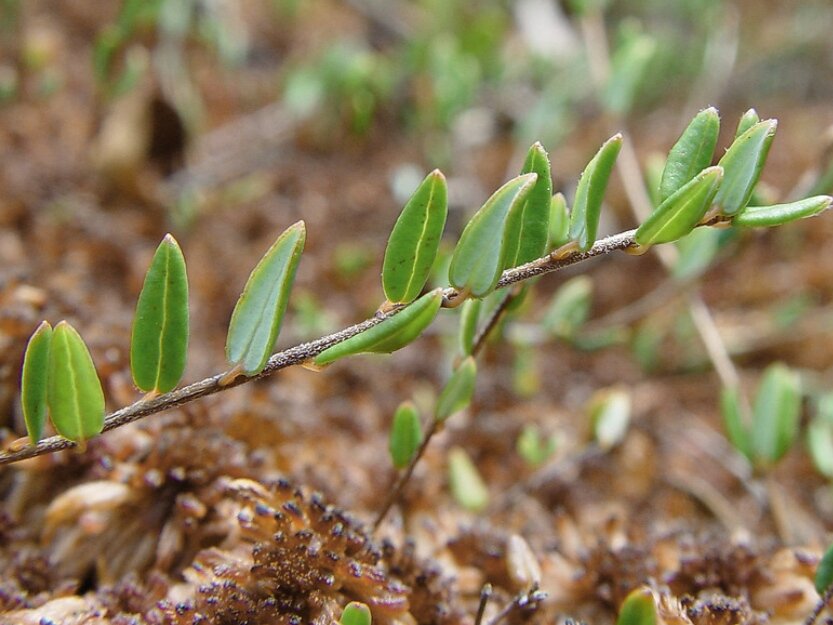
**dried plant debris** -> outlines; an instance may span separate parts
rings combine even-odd
[[[234,550],[210,549],[200,553],[192,567],[184,572],[190,591],[186,596],[162,603],[167,623],[175,625],[195,625],[203,623],[278,623],[292,625],[304,623],[333,623],[346,601],[361,601],[370,607],[375,623],[446,623],[450,609],[431,615],[431,609],[442,602],[444,592],[440,589],[432,590],[435,574],[430,570],[422,576],[413,573],[413,563],[405,556],[395,559],[395,550],[381,549],[372,542],[359,523],[345,513],[323,503],[319,496],[304,497],[303,492],[280,480],[271,490],[252,480],[234,480],[228,484],[227,492],[243,504],[237,516],[240,525],[241,541]],[[394,568],[414,583],[416,593],[392,572]],[[397,561],[392,568],[384,554]]]

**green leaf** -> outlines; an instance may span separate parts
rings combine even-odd
[[[740,402],[739,392],[736,388],[724,387],[721,392],[720,401],[720,406],[723,417],[728,439],[738,452],[744,455],[748,460],[753,461],[753,456],[751,434],[749,427],[744,422]]]
[[[346,605],[339,621],[340,625],[371,625],[372,618],[369,607],[365,603],[353,601]]]
[[[806,443],[812,462],[819,473],[828,478],[833,478],[833,421],[830,417],[830,408],[828,407],[825,414],[821,414],[822,408],[819,409],[820,414],[816,415],[810,422],[807,428]],[[832,397],[828,394],[818,403],[830,406]]]
[[[756,464],[767,466],[775,463],[786,453],[797,435],[801,398],[798,376],[783,364],[775,363],[766,369],[756,395],[753,410],[753,425],[751,435],[752,449]]]
[[[623,139],[621,134],[616,134],[605,142],[588,164],[582,174],[578,184],[571,213],[570,230],[570,238],[578,243],[579,249],[583,252],[588,250],[595,242],[604,194],[614,165],[622,144]]]
[[[486,485],[466,452],[462,448],[454,446],[449,452],[449,482],[452,495],[459,505],[472,512],[479,512],[485,509],[489,501],[489,494]]]
[[[592,278],[583,274],[570,279],[561,286],[555,294],[542,319],[542,327],[557,338],[568,339],[574,336],[577,331],[586,320],[589,314],[593,288]]]
[[[306,232],[303,221],[298,221],[281,234],[252,271],[234,309],[229,326],[226,345],[226,357],[231,365],[239,365],[247,375],[253,375],[263,370],[272,351],[278,335],[305,242]]]
[[[546,250],[552,193],[552,182],[549,158],[541,144],[537,142],[529,149],[521,174],[533,173],[537,174],[537,178],[525,201],[519,202],[509,215],[506,226],[506,242],[507,248],[503,265],[504,269],[519,266],[542,256]]]
[[[425,178],[404,207],[390,235],[384,258],[382,274],[383,290],[388,301],[394,303],[410,303],[419,295],[428,279],[432,265],[436,257],[447,216],[447,190],[446,179],[439,170],[434,170]]]
[[[543,440],[537,427],[527,423],[523,428],[516,442],[516,450],[526,463],[533,467],[542,465],[549,458],[550,458],[557,448],[558,440],[556,436],[552,435]]]
[[[550,240],[549,245],[551,249],[560,247],[569,242],[570,238],[569,232],[570,222],[570,217],[565,197],[562,193],[558,192],[552,196],[550,204],[549,236]]]
[[[70,440],[81,443],[87,439],[100,433],[103,427],[105,405],[102,387],[89,352],[81,337],[74,328],[64,320],[55,327],[50,341],[47,392],[47,402],[52,422],[58,434]]]
[[[475,389],[476,373],[476,365],[473,357],[469,356],[461,362],[452,374],[439,396],[435,409],[435,419],[441,423],[453,414],[467,407],[471,401]]]
[[[700,172],[711,164],[719,133],[720,122],[718,113],[715,108],[711,107],[699,112],[693,119],[669,152],[663,172],[660,184],[660,201],[663,202],[696,176]]]
[[[656,50],[656,41],[650,36],[630,28],[625,34],[624,40],[617,48],[613,56],[610,74],[603,95],[603,101],[607,109],[617,115],[621,116],[626,115],[631,108],[636,95]]]
[[[591,426],[593,437],[601,449],[608,450],[619,444],[625,437],[630,420],[631,408],[631,398],[628,392],[622,389],[613,388],[600,391],[596,393],[590,402],[589,410]]]
[[[49,364],[50,344],[52,336],[52,327],[47,321],[43,321],[31,336],[25,352],[22,370],[21,387],[21,404],[27,431],[33,446],[41,439],[44,425],[46,421],[47,409],[48,369]]]
[[[833,583],[833,545],[826,550],[819,563],[814,580],[814,584],[817,591],[820,596],[824,595]]]
[[[741,117],[736,129],[735,138],[739,137],[747,131],[751,127],[760,122],[759,116],[754,108],[749,108]]]
[[[168,233],[157,249],[150,264],[138,301],[132,331],[130,358],[133,380],[137,387],[144,391],[168,392],[176,386],[181,378],[185,367],[189,332],[188,287],[185,262],[181,249],[173,237]]]
[[[616,625],[656,625],[657,621],[657,612],[655,602],[652,591],[646,587],[642,587],[634,590],[626,597],[621,606]]]
[[[689,234],[704,217],[719,187],[723,174],[722,167],[710,167],[705,169],[662,202],[636,231],[635,239],[638,244],[646,246],[675,241]]]
[[[732,143],[718,163],[724,169],[724,177],[714,202],[725,216],[733,216],[743,209],[748,203],[760,176],[777,127],[777,120],[770,119],[753,125]]]
[[[676,242],[676,246],[679,251],[679,255],[673,266],[672,275],[675,280],[684,281],[699,275],[708,268],[723,243],[725,233],[733,234],[733,230],[723,230],[712,228],[696,228],[690,233]]]
[[[500,278],[504,265],[504,260],[507,249],[506,225],[510,212],[523,202],[534,187],[537,177],[534,173],[522,175],[507,182],[491,196],[472,218],[466,226],[454,251],[449,268],[449,280],[451,285],[460,291],[467,292],[478,298],[483,297],[492,291]]]
[[[422,442],[423,435],[417,408],[410,400],[401,403],[395,412],[390,434],[389,447],[390,454],[395,468],[402,469],[408,466]]]
[[[783,224],[803,218],[816,215],[830,208],[833,203],[833,198],[826,195],[820,195],[789,203],[755,207],[749,206],[743,209],[734,219],[732,224],[745,227],[770,227]]]
[[[478,299],[468,299],[461,305],[459,337],[461,353],[465,356],[471,355],[474,345],[480,313],[482,305],[482,300]]]
[[[435,289],[412,303],[395,315],[386,319],[373,327],[325,350],[314,359],[314,365],[323,366],[343,357],[365,352],[390,353],[407,345],[417,338],[434,319],[442,303],[442,289]]]

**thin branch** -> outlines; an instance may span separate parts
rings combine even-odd
[[[373,524],[374,532],[378,529],[392,507],[400,498],[405,487],[410,480],[416,467],[435,434],[442,430],[442,423],[433,418],[430,426],[424,437],[423,441],[406,468],[390,491],[386,500],[376,517]],[[517,292],[510,292],[501,302],[484,325],[475,341],[470,355],[476,357],[485,345],[485,341],[489,334],[494,328],[512,300],[517,296]]]
[[[821,613],[833,598],[833,584],[831,584],[824,593],[815,607],[813,611],[804,622],[804,625],[814,625]]]
[[[474,625],[481,625],[487,604],[492,595],[492,585],[488,583],[485,583],[481,590],[479,604],[476,616],[474,621]]]
[[[286,367],[301,364],[310,360],[328,348],[365,331],[400,312],[401,307],[373,317],[337,332],[274,354],[260,373],[252,376],[240,376],[224,386],[219,383],[228,372],[224,372],[148,400],[141,400],[115,411],[105,418],[103,432],[108,431],[147,417],[239,385],[267,377]],[[608,254],[614,251],[636,246],[634,229],[600,239],[587,252],[575,252],[563,258],[555,259],[548,255],[516,268],[505,270],[496,288],[502,288],[585,261],[591,258]],[[37,445],[0,452],[0,465],[8,464],[26,459],[75,447],[76,443],[58,436],[54,436],[40,441]],[[453,305],[460,294],[453,287],[443,290],[444,306]]]
[[[389,491],[387,499],[377,514],[373,524],[373,530],[376,531],[386,517],[391,508],[399,499],[406,485],[409,481],[417,464],[424,454],[432,438],[440,429],[441,423],[432,417],[430,426],[424,438],[417,451],[411,459],[406,469],[400,476],[393,488]]]
[[[537,582],[527,591],[523,591],[517,595],[493,618],[489,621],[488,625],[497,625],[515,610],[531,610],[536,608],[540,603],[546,599],[547,593],[538,589]]]

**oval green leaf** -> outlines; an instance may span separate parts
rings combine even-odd
[[[560,191],[552,196],[550,204],[549,239],[549,245],[550,249],[561,247],[570,240],[569,230],[570,224],[570,216],[565,197]]]
[[[614,388],[600,391],[595,394],[590,403],[589,410],[592,434],[594,439],[602,450],[609,450],[618,445],[625,437],[630,422],[631,408],[631,398],[629,393],[622,389]]]
[[[410,400],[401,403],[395,412],[390,434],[389,449],[393,464],[395,468],[402,469],[408,466],[423,440],[423,435],[417,408]]]
[[[820,195],[789,203],[755,207],[749,206],[743,209],[741,213],[734,218],[733,224],[745,227],[770,227],[783,224],[803,218],[816,215],[830,208],[833,203],[833,198],[826,195]]]
[[[82,442],[100,433],[103,427],[105,405],[102,387],[88,349],[77,331],[65,321],[61,321],[53,331],[50,345],[47,392],[47,402],[51,419],[56,431],[63,437],[76,442]]]
[[[506,250],[503,269],[519,266],[536,259],[544,254],[547,245],[550,210],[550,204],[552,197],[552,183],[549,157],[541,144],[537,142],[529,150],[521,174],[535,173],[537,178],[525,201],[517,203],[508,218],[506,228]]]
[[[461,353],[465,356],[469,356],[472,352],[482,305],[482,300],[478,299],[469,299],[464,302],[461,308],[459,335]]]
[[[581,275],[570,279],[563,284],[555,294],[542,319],[542,326],[555,337],[565,339],[573,337],[577,331],[586,320],[589,314],[593,290],[593,283],[591,278],[585,275]]]
[[[786,453],[797,435],[801,401],[799,382],[797,375],[783,364],[775,363],[766,369],[755,398],[753,409],[753,425],[751,433],[751,442],[755,464],[766,466],[774,464]]]
[[[425,285],[437,254],[447,215],[447,186],[445,176],[438,170],[434,170],[425,178],[404,207],[390,235],[383,262],[382,283],[385,296],[390,303],[409,303],[417,298]]]
[[[718,163],[724,170],[724,176],[719,190],[714,199],[714,204],[719,207],[722,213],[727,216],[733,216],[747,205],[757,184],[777,128],[777,120],[771,119],[753,125],[732,143]]]
[[[475,389],[476,373],[476,365],[473,357],[469,356],[455,369],[439,396],[435,409],[435,419],[441,423],[453,414],[467,407],[471,401]]]
[[[819,562],[814,580],[814,584],[817,591],[820,596],[824,595],[833,583],[833,545],[828,548]]]
[[[703,218],[719,188],[723,174],[722,168],[716,166],[705,169],[671,195],[657,207],[635,233],[635,239],[638,244],[646,246],[675,241],[689,234]]]
[[[483,297],[492,291],[500,278],[504,265],[504,257],[507,249],[506,240],[506,227],[509,214],[524,201],[536,182],[537,174],[531,173],[522,175],[507,182],[490,197],[467,224],[454,251],[449,268],[449,280],[451,285],[461,291],[465,291],[478,298]]]
[[[472,512],[480,512],[487,507],[489,500],[488,490],[482,478],[466,452],[461,447],[453,447],[449,452],[448,460],[449,464],[449,483],[452,495],[459,505]]]
[[[621,134],[616,134],[605,142],[588,164],[582,174],[578,183],[571,213],[570,230],[570,238],[578,243],[580,251],[587,251],[595,242],[603,199],[610,175],[621,147],[623,139]]]
[[[369,329],[323,351],[313,361],[315,365],[323,366],[343,357],[365,352],[390,353],[407,345],[417,338],[428,325],[432,322],[440,308],[443,298],[441,289],[435,289],[420,298],[396,314]]]
[[[230,322],[226,345],[226,355],[230,364],[239,365],[248,376],[261,372],[268,361],[278,335],[305,242],[306,232],[304,222],[300,220],[288,228],[281,234],[258,263],[250,275],[235,307]]]
[[[721,392],[720,401],[720,407],[726,429],[728,439],[735,449],[749,460],[753,460],[752,451],[751,433],[748,426],[744,423],[739,394],[737,388],[724,387]]]
[[[819,473],[829,479],[833,477],[833,425],[816,416],[809,424],[807,428],[806,441],[808,451],[814,466]]]
[[[52,335],[52,327],[47,321],[43,321],[31,336],[25,352],[22,370],[21,385],[21,404],[27,431],[33,446],[41,439],[47,414],[47,395],[50,346]]]
[[[749,108],[741,117],[736,129],[735,138],[739,137],[754,125],[760,122],[759,116],[754,108]]]
[[[699,112],[693,119],[669,152],[660,182],[660,201],[663,202],[696,176],[700,172],[711,164],[719,133],[720,123],[718,112],[715,108],[711,107]]]
[[[341,625],[371,625],[372,618],[369,607],[365,603],[353,601],[346,605],[339,621]]]
[[[642,587],[634,590],[626,597],[622,604],[616,625],[656,625],[657,621],[657,614],[655,602],[652,591],[646,587]]]
[[[185,262],[181,249],[173,237],[169,233],[159,245],[151,262],[138,301],[132,331],[130,359],[134,384],[143,391],[154,391],[162,393],[172,390],[181,378],[185,368],[189,329],[188,288]]]

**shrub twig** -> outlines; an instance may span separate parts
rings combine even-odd
[[[224,385],[219,384],[227,372],[223,372],[148,400],[140,400],[106,416],[102,432],[106,432],[151,415],[156,414],[236,386],[269,376],[284,368],[306,362],[333,345],[340,343],[375,326],[398,313],[402,306],[310,342],[300,344],[274,354],[260,373],[252,376],[241,376]],[[635,230],[629,230],[598,240],[587,252],[574,252],[562,258],[557,258],[547,255],[521,266],[504,271],[496,288],[502,288],[600,256],[635,246]],[[56,436],[40,441],[37,445],[18,448],[13,447],[0,452],[0,466],[78,446],[75,442]],[[453,306],[460,294],[454,288],[446,288],[443,293],[445,307]]]

